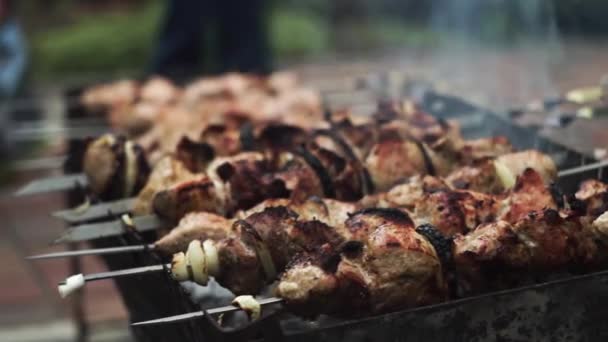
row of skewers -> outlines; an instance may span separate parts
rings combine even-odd
[[[207,123],[198,137],[182,136],[172,149],[165,149],[161,157],[142,146],[141,136],[130,139],[108,135],[87,143],[82,156],[82,168],[88,180],[93,201],[106,201],[59,214],[75,223],[104,217],[129,213],[115,221],[82,224],[67,231],[60,241],[77,241],[123,234],[128,231],[156,230],[160,239],[151,244],[70,252],[41,256],[36,258],[151,251],[172,259],[172,263],[94,275],[69,277],[59,289],[66,296],[87,282],[110,277],[162,271],[170,273],[177,281],[193,281],[204,286],[211,277],[237,295],[256,295],[272,283],[276,293],[292,311],[308,316],[323,313],[342,315],[368,315],[433,303],[476,293],[514,286],[530,277],[573,269],[581,271],[600,267],[605,259],[607,185],[593,181],[585,182],[576,195],[564,196],[552,184],[558,171],[549,157],[535,150],[514,152],[506,139],[499,137],[474,140],[463,140],[455,123],[435,119],[408,102],[381,103],[376,113],[368,118],[353,117],[346,112],[309,111],[306,124],[298,124],[286,115],[269,120],[252,114],[225,112],[218,116],[222,123]],[[260,304],[249,297],[237,297],[236,303],[257,316]],[[272,298],[261,303],[275,303],[280,300]]]

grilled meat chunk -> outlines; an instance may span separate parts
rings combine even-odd
[[[585,210],[587,214],[596,217],[608,210],[608,185],[597,180],[587,180],[581,183],[579,190],[575,193],[575,199],[582,202],[581,204],[585,206]],[[575,205],[577,203],[571,203],[571,205]]]
[[[590,227],[585,225],[576,217],[562,217],[556,210],[549,209],[542,211],[533,211],[513,224],[505,221],[497,221],[480,226],[469,234],[456,237],[454,241],[454,261],[460,284],[465,293],[484,291],[509,287],[528,281],[530,276],[539,277],[577,267],[589,267],[601,260],[606,252],[600,250]]]
[[[155,244],[156,248],[165,254],[170,255],[186,249],[190,241],[197,239],[203,241],[209,239],[217,241],[227,237],[231,233],[232,221],[216,214],[205,212],[195,212],[186,214],[170,232],[158,240]]]
[[[364,165],[369,171],[377,191],[386,191],[399,182],[418,174],[428,174],[428,166],[421,145],[411,141],[393,140],[388,140],[377,144],[374,146],[365,160]]]
[[[446,287],[442,274],[440,262],[431,244],[414,230],[413,222],[403,212],[387,210],[365,210],[355,214],[345,223],[353,242],[345,243],[336,266],[328,267],[315,255],[304,256],[294,260],[283,275],[277,288],[277,293],[295,310],[302,313],[338,313],[344,315],[368,314],[389,311],[412,306],[431,303],[445,298]]]
[[[429,223],[436,227],[441,233],[447,236],[453,236],[459,233],[463,235],[483,223],[489,222],[494,220],[500,204],[493,196],[471,191],[455,190],[441,190],[423,196],[415,207],[414,218],[417,226]]]
[[[151,214],[153,211],[152,202],[156,194],[180,182],[185,182],[192,181],[197,178],[197,175],[190,172],[182,162],[174,158],[167,156],[158,162],[153,169],[147,182],[143,189],[139,193],[133,210],[134,214],[139,215]]]
[[[84,155],[83,164],[83,170],[87,177],[93,193],[103,200],[109,200],[132,196],[140,191],[146,181],[150,171],[149,166],[140,147],[131,141],[121,137],[107,134],[91,142]]]

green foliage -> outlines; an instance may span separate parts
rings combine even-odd
[[[273,11],[270,20],[270,38],[273,50],[279,59],[287,57],[304,57],[320,53],[327,50],[329,46],[329,29],[327,23],[322,16],[309,11],[301,10],[293,10],[280,8]]]
[[[97,73],[118,70],[141,70],[148,59],[157,30],[159,20],[162,10],[161,2],[154,2],[134,13],[105,14],[85,17],[80,19],[72,25],[38,33],[33,37],[32,46],[33,69],[35,78],[52,77],[58,75],[92,72]]]

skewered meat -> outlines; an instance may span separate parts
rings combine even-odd
[[[203,241],[208,239],[216,241],[226,238],[230,233],[233,221],[218,215],[206,212],[194,212],[186,215],[179,221],[178,225],[167,234],[158,240],[155,244],[156,249],[165,254],[170,255],[179,251],[185,250],[189,242],[193,240],[199,240]]]
[[[445,298],[446,288],[442,273],[441,265],[433,247],[424,237],[415,231],[413,223],[406,214],[398,211],[373,209],[361,211],[352,215],[345,224],[350,236],[348,242],[343,247],[337,262],[328,265],[312,256],[296,258],[281,278],[277,291],[278,295],[285,299],[289,305],[302,312],[338,312],[343,314],[372,313],[384,312],[401,308],[436,302]]]
[[[190,181],[195,179],[196,175],[190,172],[183,163],[178,160],[171,157],[165,157],[155,165],[144,187],[138,195],[133,211],[137,215],[142,215],[150,213],[153,211],[152,203],[155,195],[159,192],[179,182]]]
[[[598,216],[607,210],[608,210],[608,185],[597,180],[588,180],[581,183],[579,190],[575,193],[575,198],[580,201],[584,202],[585,206],[585,210],[589,215]]]
[[[532,168],[540,174],[544,182],[548,183],[554,180],[557,175],[557,169],[553,161],[546,155],[534,150],[528,150],[524,151],[504,154],[497,157],[493,160],[483,160],[472,165],[467,165],[460,169],[456,170],[446,177],[446,181],[452,186],[459,189],[466,189],[490,193],[500,193],[510,188],[515,184],[515,180],[518,175],[522,174],[525,169]]]
[[[605,258],[605,251],[601,250],[591,231],[590,226],[585,225],[576,217],[561,217],[558,211],[551,209],[540,211],[533,211],[513,224],[503,221],[494,222],[483,225],[466,235],[458,236],[454,241],[454,263],[462,290],[466,293],[509,287],[526,280],[525,276],[542,276],[551,273],[578,267],[582,269],[590,267]]]
[[[92,142],[85,153],[83,163],[83,170],[88,176],[90,182],[90,186],[94,193],[103,199],[108,199],[125,197],[129,197],[139,192],[145,184],[150,171],[149,166],[139,146],[128,140],[122,137],[116,137],[112,135],[105,135],[100,138]]]

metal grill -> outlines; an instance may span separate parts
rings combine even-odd
[[[299,319],[286,313],[268,311],[262,320],[242,329],[226,331],[204,319],[176,324],[133,329],[134,334],[142,340],[167,341],[181,340],[195,341],[261,339],[272,341],[283,340],[298,341],[415,341],[424,339],[438,341],[472,341],[499,338],[503,340],[552,340],[557,341],[605,339],[608,335],[608,327],[602,322],[608,311],[603,304],[608,297],[608,271],[579,276],[569,275],[565,278],[516,289],[453,301],[441,304],[356,320],[346,320],[324,317],[311,322]],[[542,137],[530,129],[514,125],[498,114],[472,105],[460,99],[435,93],[425,85],[401,82],[391,83],[388,74],[373,74],[354,81],[344,88],[332,88],[323,92],[327,107],[333,108],[346,106],[356,108],[355,112],[368,113],[375,108],[375,99],[407,95],[415,97],[424,109],[443,119],[456,119],[460,121],[464,137],[470,138],[503,134],[519,149],[534,148],[549,154],[556,162],[560,170],[571,169],[560,177],[559,184],[565,191],[573,192],[582,180],[593,177],[607,182],[607,174],[604,170],[608,163],[599,163],[595,160]],[[140,278],[118,279],[117,284],[134,321],[139,321],[197,310],[200,303],[194,303],[178,284],[164,274]],[[139,255],[104,256],[111,270],[159,263],[159,258],[150,252]],[[150,241],[154,236],[132,234],[124,237],[103,239],[94,242],[95,248]],[[73,206],[81,202],[83,193],[74,192],[68,195],[68,205]],[[69,119],[84,117],[80,108],[74,106]],[[67,172],[79,171],[68,166]]]

